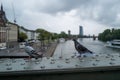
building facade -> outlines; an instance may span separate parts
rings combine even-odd
[[[10,47],[8,48],[16,46],[18,39],[18,25],[10,22],[7,20],[5,13],[3,9],[3,7],[1,4],[0,17],[0,47]]]
[[[0,47],[6,46],[7,35],[6,30],[6,25],[7,19],[4,11],[3,8],[2,4],[1,3],[0,16]]]
[[[29,30],[23,27],[19,27],[19,33],[22,32],[26,34],[28,38],[27,37],[27,41],[30,40],[37,40],[38,39],[37,36],[38,38],[38,33],[37,32],[33,30]]]
[[[27,41],[28,40],[32,40],[35,39],[33,40],[37,39],[37,35],[38,36],[36,32],[34,30],[30,30],[23,28],[25,27],[20,27],[20,26],[14,23],[9,22],[6,17],[5,12],[3,9],[3,7],[1,3],[0,16],[0,48],[3,47],[11,48],[16,47],[17,43],[18,45],[19,33],[21,32],[25,33],[28,37]]]
[[[34,39],[37,40],[38,40],[39,33],[35,32],[34,35]]]
[[[7,33],[9,35],[7,35],[10,42],[17,42],[18,40],[18,25],[13,23],[7,23],[7,26],[10,27],[6,30],[8,30]]]
[[[82,37],[83,37],[83,27],[81,26],[79,26],[79,36]]]
[[[18,25],[10,22],[7,22],[6,24],[7,28],[6,26],[7,37],[7,41],[5,42],[7,42],[6,46],[10,48],[16,47],[18,43]]]

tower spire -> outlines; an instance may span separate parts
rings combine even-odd
[[[12,2],[13,13],[14,19],[14,23],[16,23],[16,21],[15,12],[13,3]]]
[[[3,6],[1,2],[1,11],[3,11]]]

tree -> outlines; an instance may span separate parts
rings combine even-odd
[[[55,33],[52,33],[52,38],[51,39],[53,40],[59,38],[59,34]]]
[[[46,44],[48,42],[49,43],[52,36],[52,33],[47,31],[43,29],[37,29],[36,31],[39,33],[38,38],[41,42],[41,46],[44,46],[46,41]]]
[[[59,38],[67,38],[69,36],[63,31],[59,34]]]
[[[36,30],[39,34],[38,39],[43,40],[47,39],[48,41],[51,37],[52,35],[53,34],[43,29],[38,29]]]
[[[113,28],[112,30],[108,29],[104,30],[104,32],[99,34],[98,39],[102,41],[109,41],[115,39],[120,39],[120,29],[115,29]]]
[[[22,42],[26,40],[28,38],[26,34],[22,32],[19,33],[19,38],[20,42]]]

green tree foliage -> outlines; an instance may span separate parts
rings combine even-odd
[[[102,41],[109,41],[115,39],[120,39],[120,29],[113,29],[115,28],[111,29],[113,30],[107,29],[102,33],[99,34],[98,39]]]
[[[22,32],[20,33],[19,34],[19,38],[20,42],[26,41],[24,40],[28,38],[26,34]]]
[[[55,33],[52,33],[52,38],[50,39],[54,40],[58,38],[59,38],[59,34]]]
[[[36,30],[39,34],[38,39],[43,40],[48,40],[52,38],[52,33],[47,31],[43,29],[38,29]]]
[[[47,40],[52,39],[53,40],[59,38],[67,38],[68,36],[63,30],[60,34],[54,33],[49,32],[43,29],[38,29],[36,30],[39,34],[38,39],[41,40]]]
[[[59,34],[59,38],[67,38],[69,36],[63,31]]]

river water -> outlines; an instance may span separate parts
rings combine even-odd
[[[98,40],[94,40],[91,38],[84,38],[82,39],[78,39],[78,42],[87,48],[92,51],[96,54],[116,54],[120,53],[120,49],[115,49],[104,46],[107,44],[104,42],[102,42]],[[76,51],[75,49],[74,42],[71,40],[67,40],[69,41],[63,42],[59,44],[58,45],[53,56],[54,57],[60,57],[60,56],[64,57],[68,57],[73,56]]]
[[[98,40],[94,40],[91,38],[87,38],[89,39],[78,39],[79,42],[89,49],[98,54],[100,53],[105,54],[119,53],[120,53],[120,49],[111,48],[104,46],[107,44],[104,42],[102,42]]]

